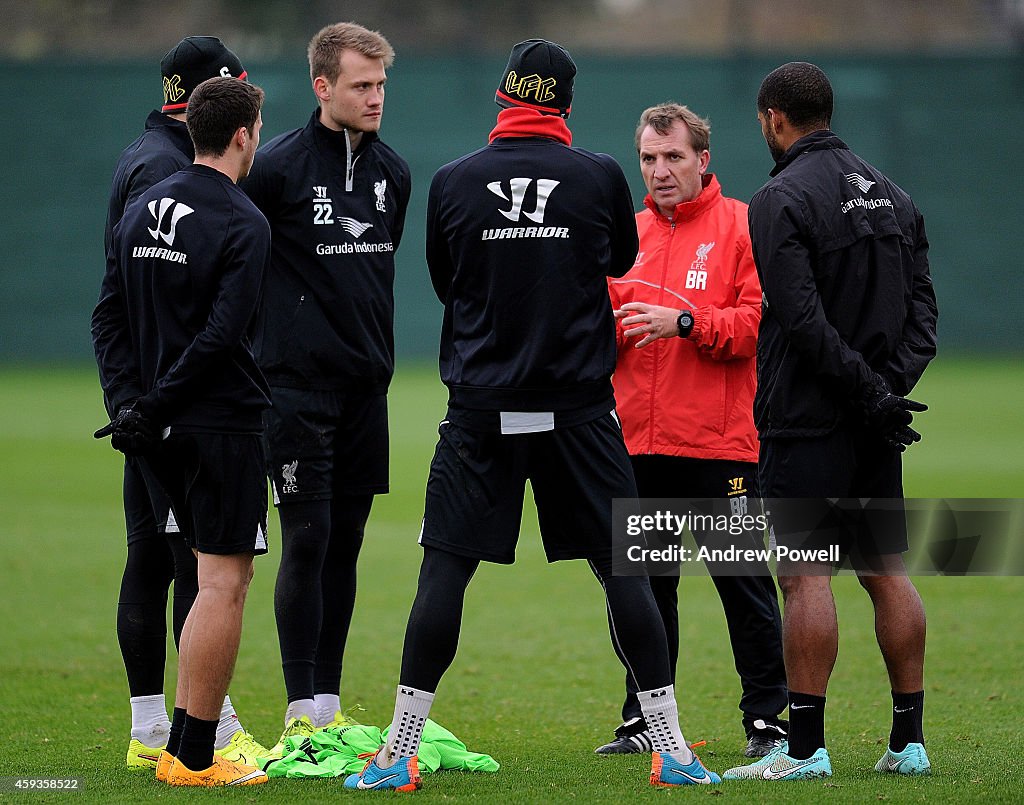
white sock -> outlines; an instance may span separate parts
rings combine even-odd
[[[215,739],[215,749],[222,749],[226,747],[234,734],[243,728],[228,695],[226,695],[223,702]]]
[[[142,742],[146,747],[155,748],[165,746],[169,737],[170,724],[166,709],[165,695],[161,693],[147,696],[131,697],[130,701],[132,725],[131,730],[131,737]]]
[[[400,758],[412,757],[417,754],[424,724],[428,716],[434,698],[434,694],[399,684],[397,691],[394,715],[384,750],[377,759],[378,767],[387,768]]]
[[[307,699],[299,699],[289,703],[287,707],[284,720],[286,728],[291,719],[306,716],[312,724],[317,725],[317,710],[314,698]]]
[[[672,754],[674,758],[685,765],[692,762],[693,755],[682,734],[678,720],[678,711],[674,693],[674,686],[670,685],[664,688],[638,692],[637,696],[650,734],[653,751],[660,753],[667,752]]]
[[[341,707],[340,702],[340,696],[336,694],[318,693],[314,696],[315,705],[317,714],[317,718],[314,722],[315,726],[322,727],[334,720],[335,714],[340,711]]]

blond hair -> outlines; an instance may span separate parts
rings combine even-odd
[[[395,54],[392,47],[382,34],[351,22],[326,25],[310,41],[307,52],[310,69],[311,80],[315,80],[318,76],[323,76],[331,85],[336,81],[341,71],[340,58],[343,50],[352,50],[367,58],[383,60],[385,68],[389,68],[393,63]]]

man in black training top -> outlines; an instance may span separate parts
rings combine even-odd
[[[287,737],[311,735],[318,728],[351,725],[339,706],[342,661],[356,593],[356,565],[374,495],[389,491],[387,392],[394,368],[394,254],[401,240],[411,187],[408,164],[379,139],[386,75],[395,55],[386,38],[352,22],[323,27],[307,47],[311,78],[318,105],[306,127],[273,138],[259,153],[244,189],[269,220],[272,230],[272,263],[264,299],[257,356],[271,386],[273,402],[267,421],[273,487],[282,529],[282,555],[275,592],[275,608],[287,699],[283,734],[271,753],[280,757]]]
[[[495,98],[502,110],[487,146],[441,168],[433,178],[428,199],[426,253],[433,287],[444,308],[440,354],[441,378],[449,388],[449,407],[430,470],[420,542],[424,550],[417,594],[408,623],[394,717],[386,745],[363,771],[346,779],[346,787],[415,790],[420,784],[416,757],[423,727],[440,680],[456,654],[465,590],[480,561],[513,563],[527,478],[531,481],[548,560],[585,558],[605,590],[614,639],[635,675],[654,750],[650,783],[665,786],[719,782],[692,753],[680,732],[665,633],[647,578],[612,576],[611,520],[612,498],[636,498],[636,486],[614,406],[610,377],[615,365],[615,328],[605,278],[625,274],[636,258],[637,238],[631,197],[623,172],[611,157],[571,147],[571,134],[563,119],[569,115],[576,66],[564,48],[541,39],[515,45]]]
[[[195,557],[181,537],[167,498],[139,461],[127,458],[124,470],[123,492],[127,537],[127,556],[118,599],[117,634],[129,684],[132,725],[127,758],[128,768],[153,769],[166,742],[170,726],[164,694],[164,676],[166,655],[166,613],[168,589],[173,579],[172,629],[176,646],[198,589]],[[104,240],[105,250],[111,247],[114,226],[120,221],[127,206],[151,186],[192,163],[195,151],[185,123],[187,106],[193,88],[210,77],[229,76],[244,80],[247,74],[236,55],[214,36],[188,36],[172,48],[161,60],[163,107],[148,114],[144,133],[121,153],[113,175]],[[268,752],[242,727],[229,696],[224,697],[215,745],[217,753],[231,760],[265,757]],[[109,414],[113,417],[117,409],[107,400]]]
[[[269,403],[269,390],[252,354],[248,337],[270,255],[270,232],[266,220],[235,184],[250,168],[259,140],[263,90],[234,78],[212,78],[198,86],[189,101],[187,125],[195,146],[196,162],[143,192],[115,228],[100,298],[93,315],[93,338],[104,393],[116,415],[96,436],[112,435],[112,446],[139,459],[168,495],[187,545],[197,553],[199,591],[181,633],[176,701],[167,744],[157,763],[157,778],[173,785],[210,786],[262,783],[267,777],[260,769],[214,755],[215,736],[224,696],[237,654],[245,597],[253,569],[253,555],[266,553],[266,490],[262,449],[262,416]]]
[[[892,684],[893,717],[888,746],[875,768],[880,772],[914,775],[930,773],[922,729],[925,612],[902,559],[908,545],[903,499],[901,452],[921,436],[910,427],[913,415],[926,407],[906,398],[936,353],[937,306],[929,269],[924,220],[908,194],[854,153],[830,129],[834,93],[826,75],[814,65],[798,62],[777,67],[761,84],[756,103],[763,136],[776,163],[770,180],[753,198],[748,210],[752,249],[765,299],[757,346],[758,385],[753,409],[760,439],[759,478],[779,546],[826,550],[834,545],[849,556],[873,605],[876,637]],[[833,773],[824,738],[825,693],[838,651],[838,626],[831,586],[832,564],[780,559],[777,577],[784,596],[783,643],[789,693],[790,730],[787,742],[756,763],[725,772],[729,779],[789,780],[828,777]],[[857,502],[882,498],[878,506]]]

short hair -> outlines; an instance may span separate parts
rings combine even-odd
[[[690,131],[692,144],[696,152],[710,149],[710,121],[699,116],[686,106],[673,102],[668,102],[645,109],[641,116],[635,132],[635,145],[639,153],[641,134],[650,125],[659,135],[667,135],[677,122],[682,122]]]
[[[352,50],[369,59],[382,59],[385,67],[390,68],[394,60],[394,49],[383,35],[376,31],[372,31],[356,23],[346,22],[325,26],[310,41],[307,52],[310,69],[311,80],[315,80],[318,76],[323,76],[332,84],[336,81],[341,71],[340,58],[343,50]]]
[[[187,108],[186,125],[195,146],[196,155],[219,156],[224,154],[238,129],[244,127],[251,132],[260,113],[265,95],[260,87],[232,77],[216,77],[207,80],[198,85],[190,97]]]
[[[757,97],[757,111],[763,114],[770,108],[776,109],[785,114],[795,128],[803,130],[818,126],[829,128],[833,111],[833,89],[825,73],[815,65],[805,62],[791,62],[778,67],[766,76],[761,85]]]

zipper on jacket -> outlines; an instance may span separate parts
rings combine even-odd
[[[659,339],[654,345],[655,350],[651,379],[649,426],[648,455],[653,454],[656,400],[656,395],[659,361],[664,345],[660,342],[664,339]],[[663,305],[665,287],[671,250],[671,245],[676,226],[674,218],[670,223],[669,237],[666,245],[657,303],[659,306]]]
[[[345,191],[350,193],[353,188],[353,177],[354,163],[352,157],[352,151],[349,133],[347,128],[343,128],[346,147],[346,168]]]

